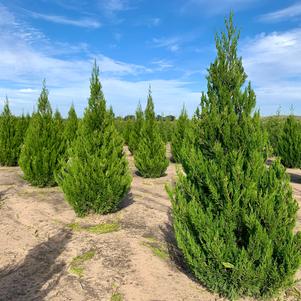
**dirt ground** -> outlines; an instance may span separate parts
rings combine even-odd
[[[91,215],[84,218],[78,218],[64,200],[62,192],[57,188],[33,188],[22,179],[20,168],[0,168],[0,300],[74,300],[136,301],[224,300],[218,296],[209,292],[195,281],[182,263],[181,257],[175,247],[170,217],[170,203],[164,186],[172,182],[176,174],[176,165],[170,164],[166,176],[158,179],[144,179],[136,175],[136,171],[133,164],[133,158],[129,156],[130,167],[133,173],[133,180],[130,192],[123,202],[121,210],[116,213],[104,216]],[[290,169],[295,197],[301,204],[301,171]],[[297,288],[289,292],[287,300],[300,300],[297,289],[301,289],[298,283]],[[301,230],[301,211],[299,210],[297,229]]]

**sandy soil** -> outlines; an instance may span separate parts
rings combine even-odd
[[[175,164],[170,164],[166,176],[159,179],[144,179],[136,175],[132,157],[128,156],[133,176],[132,188],[123,202],[121,210],[116,213],[104,216],[91,215],[84,218],[78,218],[64,200],[63,195],[58,188],[33,188],[22,179],[20,169],[0,167],[0,300],[104,300],[119,301],[123,300],[136,301],[224,300],[218,296],[209,292],[195,281],[184,266],[180,255],[175,247],[170,218],[170,203],[164,186],[172,181],[176,174]],[[288,170],[292,177],[292,184],[296,198],[301,202],[301,170]],[[119,224],[117,231],[100,234],[89,231],[90,227],[103,223]],[[298,300],[298,292],[294,290],[290,294],[290,300]],[[297,228],[301,231],[301,211],[299,211]]]

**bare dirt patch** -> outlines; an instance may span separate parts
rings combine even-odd
[[[104,216],[92,215],[79,219],[64,199],[62,193],[58,187],[44,189],[32,187],[24,181],[19,168],[8,168],[0,167],[0,300],[103,300],[156,301],[199,300],[210,301],[223,299],[209,292],[195,281],[187,270],[179,252],[176,247],[171,224],[170,203],[165,188],[165,184],[171,183],[177,174],[175,164],[168,166],[167,175],[159,179],[144,179],[136,175],[132,156],[128,155],[133,177],[131,190],[122,202],[120,211]],[[301,170],[288,170],[292,175],[292,186],[297,200],[301,204]],[[289,300],[297,300],[298,291],[294,290],[288,293]],[[297,229],[301,230],[301,214],[299,210]],[[295,289],[300,289],[299,283]]]

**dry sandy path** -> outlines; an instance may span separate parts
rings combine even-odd
[[[175,164],[170,164],[166,176],[159,179],[144,179],[136,175],[132,157],[128,157],[133,174],[133,180],[130,192],[124,200],[121,210],[116,213],[104,216],[91,215],[84,218],[78,218],[64,200],[63,195],[58,188],[34,188],[22,180],[20,169],[0,167],[0,231],[1,235],[0,248],[0,300],[53,300],[62,301],[67,300],[160,301],[224,300],[196,283],[182,265],[178,252],[173,246],[174,241],[170,218],[170,203],[164,186],[172,181],[176,173]],[[103,234],[88,233],[84,228],[106,222],[120,224],[119,231]],[[72,273],[73,258],[92,251],[94,256],[80,265],[82,272],[81,277]],[[301,201],[301,170],[288,170],[292,175],[294,192],[299,202]],[[299,213],[297,228],[301,229],[301,217]]]

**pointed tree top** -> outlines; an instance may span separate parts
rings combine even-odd
[[[11,111],[10,110],[8,97],[6,95],[6,99],[4,103],[3,111],[2,115],[7,115],[5,116],[10,115],[11,115]]]
[[[46,87],[46,81],[44,78],[42,85],[42,90],[39,97],[38,102],[38,113],[45,115],[50,114],[51,116],[52,112],[52,111],[50,103],[48,97],[48,91]]]

